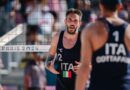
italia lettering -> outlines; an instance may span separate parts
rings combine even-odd
[[[123,44],[120,44],[119,48],[117,50],[117,55],[124,54],[122,55],[126,55],[126,53],[125,48]]]
[[[73,64],[70,64],[68,68],[68,70],[73,70]]]
[[[67,67],[68,63],[61,63],[61,69],[65,68],[63,69],[67,70]]]
[[[118,55],[123,54],[121,55],[126,55],[126,53],[125,48],[123,44],[111,43],[107,43],[105,46],[105,54],[107,55],[111,54],[114,55]]]
[[[66,63],[61,63],[61,70],[66,70],[66,71],[71,70],[75,69],[74,68],[73,64],[71,63],[72,64]]]

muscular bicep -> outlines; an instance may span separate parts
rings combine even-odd
[[[92,51],[90,42],[87,34],[87,30],[83,30],[82,32],[81,39],[81,64],[78,71],[76,79],[76,90],[84,90],[85,85],[87,80],[89,80],[90,73],[91,69],[91,63]]]
[[[92,55],[92,51],[91,44],[89,39],[88,32],[86,30],[82,32],[81,43],[82,43],[81,50],[81,63],[86,66],[86,65],[90,65],[91,63]]]
[[[56,33],[52,39],[51,44],[51,48],[50,46],[49,52],[45,61],[46,68],[48,68],[48,65],[49,67],[52,63],[52,61],[53,61],[55,56],[58,43],[59,35],[59,33]]]
[[[49,53],[50,55],[54,56],[56,53],[57,46],[59,37],[59,33],[56,33],[52,39],[51,44],[51,48],[50,46]]]

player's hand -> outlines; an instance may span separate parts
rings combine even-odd
[[[51,72],[55,74],[59,74],[59,73],[54,67],[54,62],[53,61],[49,61],[51,62],[47,65],[46,66],[47,69]]]
[[[77,70],[78,70],[81,64],[80,62],[76,61],[75,62],[77,65],[74,66],[74,70],[73,70],[77,75]]]

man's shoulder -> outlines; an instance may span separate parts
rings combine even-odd
[[[56,32],[53,36],[51,42],[51,46],[49,52],[54,52],[57,47],[60,36],[60,33],[62,32]]]
[[[128,26],[126,28],[126,34],[129,38],[130,40],[130,24],[128,24]]]
[[[83,30],[87,32],[88,32],[92,31],[95,26],[96,26],[96,22],[91,22],[87,24]]]
[[[59,38],[60,34],[62,31],[59,31],[54,34],[52,39],[55,38]]]
[[[59,40],[60,34],[64,31],[59,31],[55,33],[52,38],[52,41],[57,42]]]
[[[103,24],[97,21],[93,22],[91,22],[87,24],[85,28],[83,30],[83,34],[84,32],[88,33],[92,33],[96,31],[100,28],[103,27]]]

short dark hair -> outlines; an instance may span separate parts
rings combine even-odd
[[[81,19],[82,17],[82,12],[78,9],[70,8],[66,13],[66,17],[71,13],[72,13],[76,14],[80,16]]]
[[[99,0],[99,3],[103,5],[106,10],[111,11],[116,11],[117,9],[117,4],[118,6],[121,2],[121,0]]]

